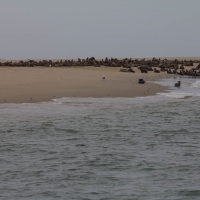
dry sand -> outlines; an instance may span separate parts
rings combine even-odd
[[[54,98],[71,97],[95,97],[99,98],[104,97],[133,97],[154,95],[167,89],[168,88],[153,83],[147,82],[144,84],[138,84],[138,79],[142,78],[147,81],[153,81],[169,76],[165,71],[158,74],[151,72],[147,74],[143,74],[135,68],[136,73],[119,72],[120,68],[105,67],[101,67],[0,67],[0,103],[15,103],[38,102],[50,101]],[[104,81],[101,77],[105,75],[106,79]]]

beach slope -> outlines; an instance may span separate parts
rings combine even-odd
[[[141,96],[154,95],[158,92],[164,91],[167,88],[147,81],[153,81],[167,75],[165,73],[157,74],[150,72],[147,74],[143,74],[136,70],[136,73],[119,72],[119,68],[105,67],[31,67],[0,67],[0,103],[15,103],[38,102],[50,101],[54,98],[71,97],[92,97],[96,98],[107,97],[136,97]],[[138,84],[139,77],[145,79],[146,83],[144,84]],[[101,79],[105,74],[105,80]]]

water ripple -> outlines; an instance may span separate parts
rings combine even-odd
[[[197,107],[199,100],[196,96],[189,99],[159,99],[155,97],[149,98],[121,99],[85,99],[67,98],[64,104],[59,103],[35,104],[12,105],[0,106],[1,113],[0,118],[0,152],[0,195],[1,199],[122,199],[146,199],[151,200],[160,199],[200,199],[200,181],[199,121],[200,111]]]

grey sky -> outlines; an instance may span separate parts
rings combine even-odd
[[[198,0],[99,0],[0,0],[0,59],[42,59],[81,58],[95,56],[96,58],[113,57],[158,57],[191,56],[200,56],[200,1]]]

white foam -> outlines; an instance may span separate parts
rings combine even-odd
[[[197,81],[192,84],[191,85],[192,88],[200,88],[200,81],[199,80]]]
[[[110,106],[116,105],[116,106],[121,102],[125,102],[128,106],[128,104],[132,105],[134,101],[135,102],[141,101],[142,98],[144,100],[152,97],[144,97],[128,98],[114,97],[98,98],[88,97],[84,98],[80,97],[62,97],[64,98],[52,99],[52,103],[59,104],[69,105],[73,106],[86,105],[84,106],[94,105],[98,107],[102,106],[102,104]]]
[[[200,96],[198,95],[197,95],[190,93],[175,92],[170,92],[172,93],[157,93],[157,94],[162,96],[167,97],[178,99],[184,99],[188,97],[196,96]]]

